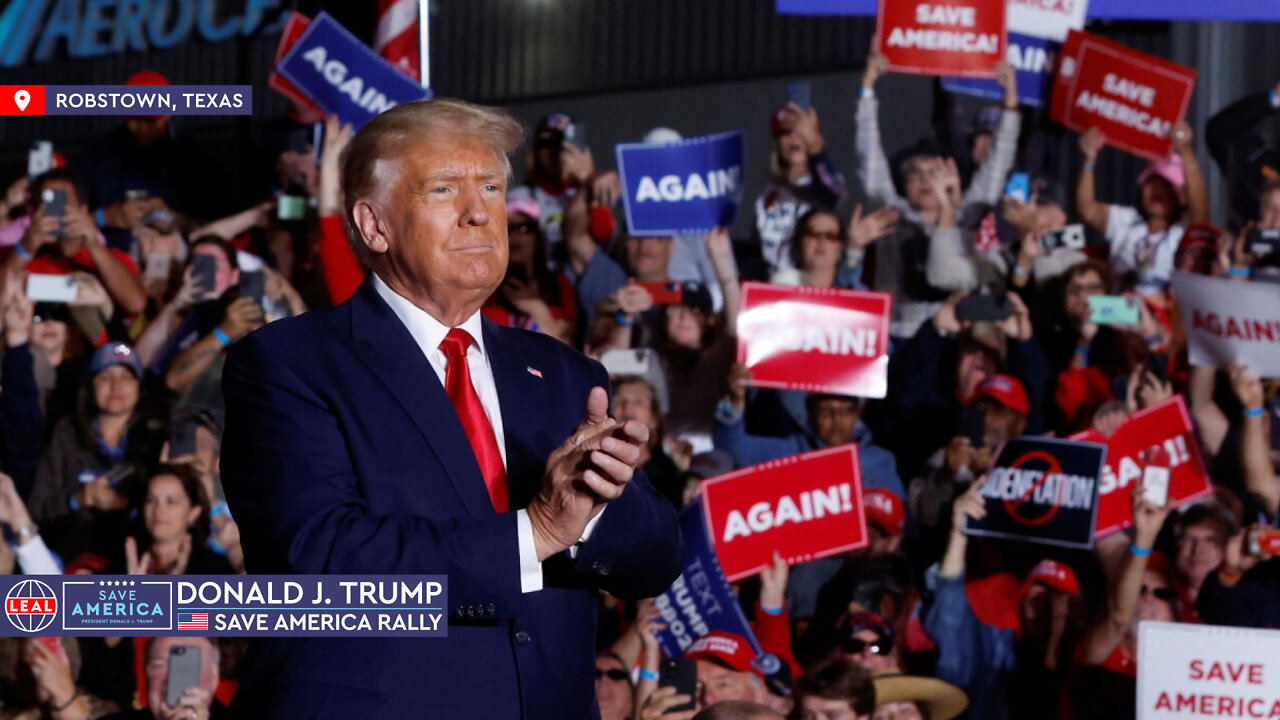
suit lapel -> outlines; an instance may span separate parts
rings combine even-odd
[[[507,480],[512,509],[525,508],[540,484],[546,460],[531,443],[546,415],[537,411],[546,400],[544,379],[529,372],[531,358],[529,343],[520,342],[520,331],[502,329],[485,317],[482,323],[486,352],[493,374],[501,411],[507,460]]]
[[[374,374],[407,413],[441,464],[462,501],[472,515],[490,514],[493,509],[469,441],[448,396],[430,364],[408,330],[377,293],[370,276],[351,300],[351,331],[356,355]]]

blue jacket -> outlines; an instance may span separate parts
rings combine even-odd
[[[784,437],[752,436],[747,433],[744,418],[740,415],[730,421],[720,417],[713,432],[713,442],[716,448],[730,452],[740,467],[752,465],[826,447],[821,440],[799,433]],[[886,450],[873,444],[870,431],[859,421],[855,426],[850,442],[858,444],[858,453],[863,489],[880,488],[893,492],[905,501],[905,489],[897,473],[895,457]]]
[[[233,709],[242,718],[598,718],[594,689],[594,648],[599,589],[625,597],[649,597],[664,591],[680,573],[683,550],[675,512],[640,473],[605,510],[589,541],[571,558],[564,552],[542,563],[544,588],[538,592],[521,593],[516,512],[494,513],[472,449],[445,390],[409,332],[368,281],[340,307],[275,322],[233,345],[223,375],[227,427],[222,451],[222,479],[250,573],[448,574],[448,638],[262,638],[251,642]],[[511,508],[524,508],[541,484],[548,455],[581,423],[590,388],[609,384],[603,367],[552,338],[483,321],[484,339],[502,409]]]
[[[961,687],[969,697],[970,704],[967,716],[976,720],[1004,720],[1009,717],[1007,678],[1016,666],[1015,632],[1011,629],[1003,629],[981,622],[974,613],[967,596],[964,577],[946,578],[938,576],[933,600],[924,617],[924,629],[939,649],[936,677]]]

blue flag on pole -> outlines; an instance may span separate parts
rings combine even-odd
[[[336,114],[343,123],[350,123],[355,130],[377,115],[397,104],[431,97],[431,91],[421,86],[360,41],[325,12],[321,12],[311,22],[298,40],[277,65],[277,71],[296,86],[325,111]]]
[[[671,143],[640,143],[618,144],[616,152],[629,234],[636,236],[667,236],[704,231],[731,224],[742,199],[744,136],[742,129],[723,133]]]
[[[762,650],[716,558],[706,527],[700,499],[686,506],[679,518],[685,546],[684,570],[680,576],[667,591],[654,599],[667,627],[659,632],[658,638],[664,654],[669,657],[679,657],[695,640],[715,629],[739,635],[747,639],[760,657]]]

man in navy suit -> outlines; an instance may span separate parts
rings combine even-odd
[[[343,182],[352,247],[372,273],[351,300],[331,310],[273,323],[234,345],[222,376],[228,414],[221,475],[251,573],[448,574],[448,638],[272,638],[252,644],[233,709],[246,718],[598,718],[594,697],[594,639],[598,590],[626,597],[654,596],[666,589],[679,573],[683,546],[673,510],[635,467],[648,429],[608,418],[607,375],[601,366],[548,336],[495,326],[478,311],[503,280],[508,256],[505,191],[521,127],[502,112],[447,99],[399,105],[371,121],[350,141]]]

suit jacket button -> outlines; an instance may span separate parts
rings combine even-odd
[[[607,575],[609,571],[607,566],[603,562],[598,561],[593,562],[591,567],[593,571],[599,575],[603,576]]]
[[[522,630],[515,633],[515,639],[518,645],[527,645],[532,639],[530,633]]]

